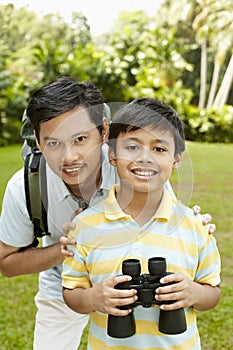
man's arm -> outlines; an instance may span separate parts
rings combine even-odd
[[[12,277],[24,274],[38,273],[62,263],[64,259],[64,256],[61,252],[61,247],[60,243],[55,244],[48,247],[42,248],[27,248],[21,251],[19,247],[15,247],[5,244],[0,241],[0,271],[4,276],[8,277]]]

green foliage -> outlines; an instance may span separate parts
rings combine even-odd
[[[21,146],[19,145],[13,145],[5,147],[0,147],[0,177],[1,181],[0,192],[0,210],[1,212],[1,208],[2,200],[3,196],[7,182],[13,174],[23,166],[23,160],[21,156]]]
[[[213,220],[217,227],[215,234],[222,259],[222,281],[221,290],[222,296],[219,305],[213,310],[198,313],[198,325],[202,341],[202,350],[232,350],[233,306],[232,278],[233,262],[232,257],[233,245],[232,234],[233,220],[232,216],[233,208],[232,176],[233,170],[233,145],[199,143],[187,142],[187,151],[191,157],[194,176],[194,187],[190,207],[196,204],[200,205],[203,213],[208,212],[212,214]],[[14,278],[5,278],[0,275],[0,317],[1,321],[0,328],[1,350],[32,350],[33,331],[36,312],[34,302],[34,296],[37,290],[37,275],[22,276]],[[22,166],[22,159],[20,155],[21,150],[20,146],[0,147],[0,176],[1,180],[0,205],[2,201],[3,191],[7,181],[14,172]],[[78,350],[86,350],[87,334],[86,330]],[[175,189],[179,178],[174,175],[171,182]],[[190,182],[189,173],[186,180]]]
[[[186,127],[185,131],[186,139],[190,140],[212,142],[218,142],[233,143],[233,135],[232,131],[233,127],[233,107],[225,105],[222,109],[200,109],[194,106],[190,105],[185,108],[185,113],[183,117]]]
[[[19,134],[20,132],[21,118],[29,97],[32,92],[40,86],[49,82],[60,75],[70,74],[69,55],[80,45],[85,45],[91,40],[90,31],[86,18],[80,13],[74,12],[72,16],[72,20],[70,24],[66,23],[62,17],[58,14],[49,14],[39,19],[34,12],[29,10],[25,7],[17,9],[11,4],[9,5],[0,5],[0,21],[1,25],[0,42],[0,47],[2,54],[0,58],[0,87],[1,91],[0,98],[0,145],[4,145],[19,142],[21,141]]]
[[[194,105],[198,103],[200,80],[200,49],[192,24],[200,11],[199,0],[183,0],[178,3],[171,0],[163,2],[156,15],[151,17],[141,10],[121,13],[115,24],[115,28],[109,33],[94,39],[90,36],[90,28],[84,15],[78,12],[73,12],[71,22],[67,24],[60,14],[48,14],[43,17],[37,17],[36,13],[25,7],[19,9],[11,5],[0,5],[0,21],[1,25],[0,42],[0,91],[0,145],[5,145],[21,141],[20,134],[21,118],[29,97],[34,90],[61,75],[72,75],[80,81],[93,81],[102,91],[106,102],[128,102],[135,98],[145,96],[163,100],[173,106],[185,121],[188,139],[193,140],[215,142],[221,141],[232,142],[231,121],[232,113],[227,106],[215,111],[208,109],[199,111]],[[214,65],[213,56],[209,55],[207,77],[210,82]],[[220,75],[221,80],[227,65],[225,61]],[[231,53],[227,51],[226,58],[230,57]],[[230,94],[230,100],[233,93],[232,88]],[[231,36],[227,28],[223,28]],[[215,18],[221,17],[219,13]],[[214,51],[213,47],[210,52]]]

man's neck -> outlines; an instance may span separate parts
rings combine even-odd
[[[100,170],[95,181],[95,177],[93,175],[93,181],[88,181],[88,183],[84,185],[66,185],[71,194],[78,198],[80,198],[88,202],[90,202],[90,201],[97,190],[100,186],[101,182],[101,170]]]

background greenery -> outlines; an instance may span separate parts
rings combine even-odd
[[[21,141],[19,134],[21,118],[30,94],[36,89],[60,75],[72,75],[81,81],[86,80],[93,81],[101,89],[107,102],[127,102],[135,98],[145,96],[161,99],[175,107],[186,124],[186,136],[188,140],[218,142],[233,142],[233,110],[232,106],[233,98],[232,80],[233,76],[233,0],[163,0],[156,13],[147,14],[142,11],[122,12],[111,31],[96,37],[92,37],[87,19],[81,12],[73,12],[71,22],[67,23],[60,14],[50,14],[40,17],[26,7],[16,8],[12,4],[0,5],[0,127],[0,146]]]
[[[233,244],[233,193],[232,189],[233,157],[233,144],[214,144],[187,142],[187,151],[192,161],[192,168],[182,176],[182,181],[190,183],[193,171],[193,190],[190,205],[199,204],[203,213],[210,212],[217,227],[215,234],[222,259],[222,283],[221,287],[222,295],[219,305],[211,311],[198,313],[198,323],[202,341],[202,350],[232,350],[233,338],[232,330],[233,326],[233,262],[232,258]],[[37,290],[37,275],[29,275],[13,278],[5,278],[0,275],[0,350],[32,350],[33,331],[35,316],[34,296]],[[0,205],[2,202],[2,196],[5,185],[10,176],[22,165],[20,145],[0,148],[0,172],[1,184]],[[172,180],[174,188],[178,188],[179,177],[175,173]],[[87,333],[85,333],[80,346],[80,350],[85,350]],[[187,160],[183,163],[187,168]]]
[[[174,187],[179,191],[179,181],[183,182],[182,194],[189,205],[198,204],[202,207],[202,212],[210,212],[217,227],[216,236],[222,259],[222,297],[220,303],[214,310],[198,314],[198,321],[204,350],[232,350],[233,308],[233,268],[232,254],[233,244],[233,193],[232,189],[233,157],[233,91],[232,87],[233,75],[233,0],[163,0],[157,13],[149,15],[142,11],[136,11],[120,14],[111,32],[93,38],[87,19],[81,12],[74,12],[70,23],[66,23],[61,14],[51,14],[40,17],[26,7],[18,9],[11,4],[0,6],[0,145],[5,147],[0,148],[0,211],[4,191],[7,181],[14,172],[22,166],[21,147],[14,144],[22,142],[20,135],[21,118],[29,97],[33,91],[61,75],[71,75],[79,80],[93,81],[102,91],[106,102],[127,102],[135,98],[145,96],[164,100],[176,109],[185,123],[188,152],[192,161],[193,168],[188,167],[189,157],[187,157],[185,171],[173,176]],[[12,278],[0,278],[0,350],[31,350],[35,313],[33,298],[37,290],[37,274]],[[86,349],[86,332],[79,349]],[[191,202],[188,200],[190,192],[190,183],[193,185]]]

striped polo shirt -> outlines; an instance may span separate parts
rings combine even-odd
[[[76,228],[69,235],[77,240],[77,246],[73,247],[74,257],[66,258],[63,265],[63,286],[70,289],[78,287],[89,288],[95,285],[111,275],[121,275],[122,261],[129,258],[139,259],[141,264],[141,273],[148,273],[148,259],[152,257],[165,257],[167,264],[167,272],[179,272],[189,276],[195,282],[217,286],[220,282],[220,258],[214,236],[208,234],[208,228],[202,224],[202,215],[195,216],[192,210],[174,200],[165,189],[160,206],[154,216],[144,225],[140,226],[128,215],[123,212],[116,200],[115,193],[120,185],[115,185],[109,192],[108,197],[80,214],[76,219]],[[159,332],[158,323],[160,310],[157,305],[147,308],[139,306],[133,310],[136,323],[136,334],[127,338],[114,338],[107,335],[107,315],[97,311],[91,313],[91,318],[88,342],[88,350],[126,350],[141,349],[148,350],[165,349],[174,350],[201,349],[197,327],[195,311],[192,307],[185,309],[187,328],[185,332],[175,335],[169,335]]]

